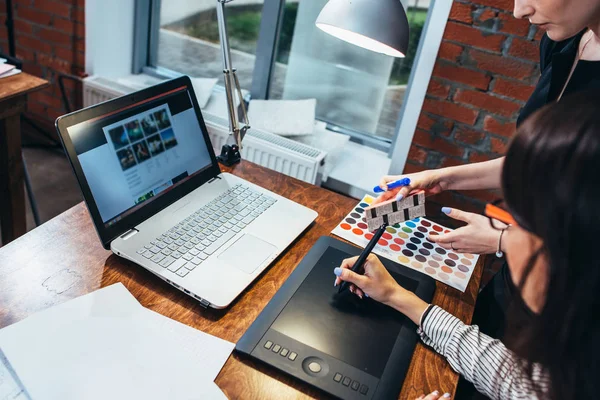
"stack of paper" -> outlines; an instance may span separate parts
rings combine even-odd
[[[14,65],[8,64],[7,65],[7,60],[3,58],[0,58],[0,78],[2,78],[10,76],[15,75],[21,72],[21,70],[16,68]]]
[[[251,100],[249,106],[248,116],[251,127],[284,136],[290,136],[313,135],[315,127],[316,99],[308,99],[306,100]]]
[[[12,371],[32,399],[123,399],[127,398],[162,399],[217,399],[226,397],[213,382],[233,349],[234,344],[204,333],[142,307],[120,282],[37,314],[0,331],[0,346]],[[0,378],[0,392],[14,390],[14,382],[7,380],[9,386],[4,387]]]

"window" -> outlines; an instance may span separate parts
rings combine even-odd
[[[330,129],[350,135],[354,140],[379,149],[390,150],[398,130],[398,120],[407,90],[409,78],[418,53],[418,45],[425,26],[429,8],[436,3],[432,0],[402,0],[406,7],[411,33],[409,49],[406,59],[396,59],[365,50],[332,37],[319,30],[314,23],[326,0],[234,0],[226,4],[226,17],[233,64],[237,71],[242,88],[250,93],[252,98],[289,99],[317,98],[317,118],[328,123]],[[147,46],[145,51],[137,51],[137,65],[162,74],[182,73],[195,77],[219,78],[222,84],[222,63],[216,15],[217,0],[147,0],[147,16],[141,6],[136,15],[138,25],[149,24],[150,30],[138,29],[137,47]],[[151,38],[144,42],[143,35]]]
[[[218,78],[223,85],[223,64],[219,36],[219,29],[217,21],[216,0],[166,0],[161,2],[160,11],[157,48],[154,66],[196,77]],[[234,2],[226,5],[226,18],[232,56],[232,62],[237,71],[241,87],[250,91],[256,55],[256,50],[263,5],[263,0],[238,0],[239,6]]]

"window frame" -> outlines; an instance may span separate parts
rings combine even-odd
[[[384,138],[343,127],[325,120],[328,130],[348,135],[352,141],[385,152],[392,161],[389,173],[402,173],[407,157],[435,62],[453,0],[431,0],[425,24],[419,42],[403,103],[398,113],[393,139]],[[135,7],[133,62],[133,74],[142,73],[161,78],[174,78],[183,74],[157,65],[161,0],[137,0]],[[254,99],[268,99],[285,5],[285,0],[264,0],[250,95]]]

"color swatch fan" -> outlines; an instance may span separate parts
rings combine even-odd
[[[408,221],[389,226],[373,251],[377,255],[381,256],[430,276],[437,280],[457,289],[463,292],[465,291],[479,256],[470,254],[463,254],[450,250],[445,249],[428,239],[428,236],[451,232],[450,229],[421,217]],[[364,248],[373,235],[369,231],[365,216],[365,210],[374,201],[374,197],[366,195],[350,214],[334,229],[332,233]]]

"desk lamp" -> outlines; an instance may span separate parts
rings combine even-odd
[[[316,26],[325,32],[344,41],[375,52],[384,54],[394,57],[405,57],[408,48],[409,34],[409,27],[407,17],[403,6],[400,0],[330,0],[323,8],[316,21]]]
[[[217,16],[221,49],[223,58],[223,67],[225,90],[227,101],[228,114],[230,134],[234,137],[235,144],[223,146],[221,154],[217,157],[219,161],[228,166],[233,165],[241,160],[240,151],[242,147],[242,141],[247,131],[250,127],[239,81],[236,73],[236,69],[232,66],[230,49],[225,16],[225,4],[234,0],[217,0]],[[244,124],[241,128],[240,126],[236,104],[236,96],[239,97]]]

